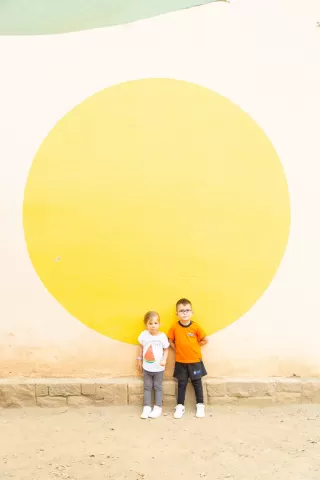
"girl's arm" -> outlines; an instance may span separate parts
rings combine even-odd
[[[137,356],[136,363],[138,371],[141,372],[142,370],[142,361],[143,349],[142,345],[139,345],[137,349]]]
[[[169,348],[165,349],[164,348],[164,352],[162,361],[160,363],[161,366],[165,366],[167,361],[168,356]]]
[[[169,339],[170,347],[174,350],[176,350],[176,348],[175,344],[173,340]]]

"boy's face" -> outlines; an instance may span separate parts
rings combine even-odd
[[[177,307],[177,315],[180,321],[186,323],[190,321],[193,314],[192,308],[190,304],[184,304],[186,305],[180,304]]]

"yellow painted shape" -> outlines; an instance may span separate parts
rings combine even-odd
[[[103,90],[77,106],[56,125],[42,144],[32,165],[26,186],[23,212],[26,242],[33,265],[45,286],[64,308],[86,325],[109,337],[133,344],[142,328],[142,315],[151,308],[160,312],[165,331],[173,320],[175,300],[184,295],[193,301],[197,319],[210,335],[233,322],[249,310],[269,285],[282,259],[289,233],[290,211],[287,183],[279,158],[267,137],[254,121],[237,106],[212,91],[191,83],[167,79],[145,79],[125,83]]]

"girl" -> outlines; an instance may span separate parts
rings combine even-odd
[[[143,370],[144,378],[144,405],[141,418],[145,419],[150,418],[158,418],[162,413],[162,389],[163,377],[168,354],[169,343],[166,335],[159,331],[160,325],[160,318],[157,312],[152,311],[145,313],[144,322],[146,329],[138,336],[139,347],[139,351],[137,359],[137,366],[140,372]],[[153,410],[151,407],[151,399],[152,387],[155,391],[155,404]]]

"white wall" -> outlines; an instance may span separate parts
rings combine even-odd
[[[38,148],[55,123],[69,110],[88,96],[108,86],[131,79],[150,77],[166,77],[187,80],[207,87],[229,98],[252,116],[270,138],[283,164],[289,185],[292,214],[291,232],[287,250],[280,268],[268,290],[247,314],[227,328],[213,335],[204,355],[209,374],[234,376],[287,375],[320,376],[320,312],[319,277],[320,267],[319,190],[320,32],[315,23],[320,20],[320,6],[317,0],[298,2],[287,0],[239,0],[231,4],[213,4],[168,15],[126,26],[57,36],[31,37],[0,37],[1,74],[0,81],[0,250],[1,254],[0,287],[0,376],[66,376],[125,375],[134,373],[134,347],[111,340],[90,330],[68,314],[44,288],[32,267],[26,249],[22,224],[22,207],[24,188],[30,166]]]

